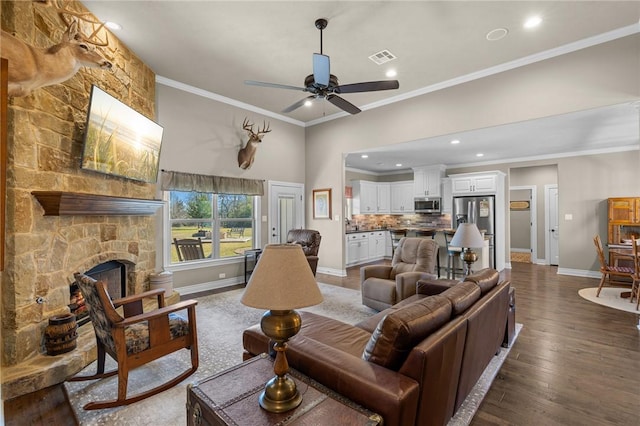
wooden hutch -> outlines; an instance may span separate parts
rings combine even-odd
[[[640,197],[621,197],[617,198],[608,198],[608,236],[607,241],[609,248],[630,248],[632,235],[637,239],[640,239]],[[618,259],[618,256],[614,253],[609,253],[609,261],[613,266],[619,259],[621,264],[628,263],[629,259],[622,258]]]

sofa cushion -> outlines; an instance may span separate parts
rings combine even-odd
[[[439,328],[450,319],[452,310],[451,303],[447,298],[439,295],[421,299],[389,313],[381,320],[368,342],[362,355],[363,359],[397,371],[400,367],[413,347]]]
[[[469,281],[461,282],[441,293],[442,296],[448,298],[452,305],[452,314],[455,316],[460,314],[465,311],[481,297],[481,291],[479,286],[473,282]]]
[[[481,293],[483,296],[487,293],[498,284],[499,277],[499,273],[496,269],[486,268],[468,276],[464,280],[473,282],[480,287]]]
[[[436,278],[432,279],[423,279],[419,280],[416,284],[416,293],[428,296],[439,294],[457,284],[460,283],[460,280],[450,279],[445,279]]]

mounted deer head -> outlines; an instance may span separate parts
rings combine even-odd
[[[239,167],[246,170],[250,168],[253,163],[257,149],[258,143],[262,143],[262,138],[266,133],[270,132],[269,125],[263,122],[263,129],[258,128],[258,132],[253,132],[253,125],[245,117],[242,128],[248,132],[249,138],[245,146],[238,152],[238,163]]]
[[[0,41],[1,50],[0,55],[9,60],[8,79],[8,96],[27,96],[35,89],[63,82],[72,77],[83,66],[105,69],[111,69],[112,64],[97,51],[95,46],[108,46],[108,38],[104,42],[96,39],[98,33],[102,28],[104,24],[89,20],[86,13],[73,12],[64,8],[57,8],[59,15],[67,27],[60,43],[45,49],[33,47],[2,30]],[[90,36],[85,36],[80,30],[79,23],[76,18],[94,25],[94,30]]]

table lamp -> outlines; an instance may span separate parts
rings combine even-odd
[[[297,244],[271,244],[266,246],[250,278],[241,300],[245,306],[269,310],[261,318],[261,328],[263,333],[275,342],[274,348],[276,355],[274,366],[275,377],[268,381],[264,390],[259,397],[259,405],[268,412],[280,413],[296,408],[303,400],[296,387],[295,382],[287,374],[289,368],[285,353],[287,341],[298,333],[301,327],[301,317],[294,309],[320,304],[323,298],[301,246]]]
[[[466,263],[467,267],[465,273],[465,277],[471,273],[471,266],[477,259],[477,254],[470,248],[480,248],[484,246],[484,239],[475,223],[460,223],[450,243],[450,246],[459,247],[465,249],[460,255],[463,261]]]

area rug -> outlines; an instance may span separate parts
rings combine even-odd
[[[640,311],[636,310],[636,303],[631,303],[629,298],[621,298],[620,295],[624,292],[629,293],[630,289],[629,288],[609,287],[603,287],[599,296],[596,298],[597,287],[585,288],[578,291],[578,294],[585,299],[597,304],[609,307],[615,309],[633,313],[640,314]]]
[[[88,411],[82,408],[87,402],[104,399],[114,399],[118,381],[115,377],[91,382],[68,382],[64,384],[72,406],[80,425],[121,425],[125,426],[186,425],[186,403],[187,385],[210,376],[242,361],[242,345],[241,336],[244,329],[259,322],[264,311],[243,306],[239,301],[243,290],[239,289],[198,298],[197,315],[199,346],[199,367],[198,371],[178,385],[164,392],[131,405],[109,409]],[[361,292],[330,285],[319,284],[325,300],[319,305],[303,309],[354,324],[372,315],[375,311],[361,304]],[[190,364],[188,351],[180,351],[129,372],[129,388],[136,393],[153,387],[186,369]],[[494,359],[451,423],[456,426],[469,424],[476,411],[508,353],[504,347]],[[96,366],[95,362],[84,369],[83,374],[94,374]],[[107,356],[107,369],[115,368],[115,363]]]

